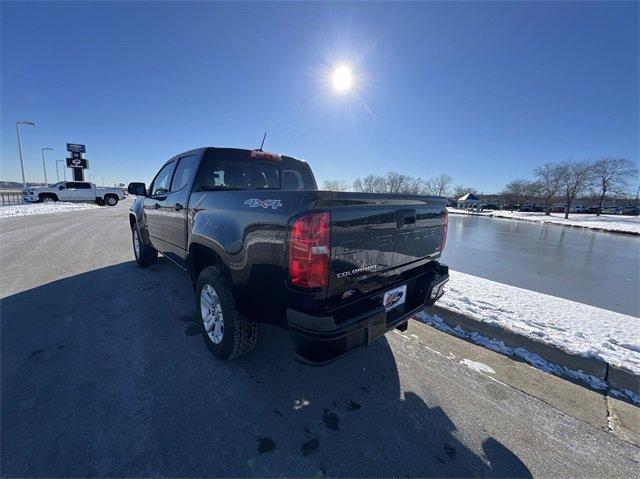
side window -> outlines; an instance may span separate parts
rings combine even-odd
[[[190,178],[192,178],[195,171],[197,160],[197,155],[191,155],[180,158],[175,171],[171,185],[171,191],[174,192],[180,190],[186,186]]]
[[[278,164],[265,163],[255,162],[254,165],[252,182],[251,183],[252,189],[280,189],[280,168]]]
[[[172,169],[173,171],[174,162],[172,161],[164,166],[159,172],[156,176],[152,183],[150,188],[151,196],[161,195],[169,191],[169,185]]]
[[[78,189],[91,189],[90,183],[76,183],[76,186],[74,186]]]
[[[66,189],[74,189],[76,188],[76,184],[71,182],[67,182],[66,185]]]

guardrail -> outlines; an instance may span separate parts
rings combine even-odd
[[[24,203],[24,201],[21,193],[4,193],[0,192],[0,205],[4,206],[7,205],[13,205],[20,204]]]

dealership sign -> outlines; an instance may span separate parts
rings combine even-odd
[[[66,161],[67,167],[72,168],[76,168],[87,169],[88,167],[88,160],[79,158],[67,158]]]
[[[86,153],[86,146],[82,144],[79,144],[67,143],[67,151],[71,152],[82,153]]]

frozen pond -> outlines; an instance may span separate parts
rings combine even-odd
[[[449,235],[442,261],[455,270],[507,284],[556,296],[635,316],[640,315],[639,296],[639,271],[640,237],[599,232],[567,227],[512,220],[471,216],[449,215]]]

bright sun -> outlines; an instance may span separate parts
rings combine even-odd
[[[331,77],[333,86],[337,91],[341,92],[345,92],[349,90],[352,86],[353,82],[353,76],[350,68],[346,65],[340,65],[334,69]]]

